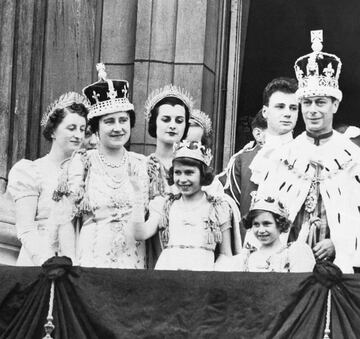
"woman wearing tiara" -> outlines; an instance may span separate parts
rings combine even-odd
[[[150,94],[145,104],[145,115],[148,122],[148,131],[150,136],[156,139],[156,147],[155,152],[148,156],[148,172],[150,180],[150,200],[157,196],[162,196],[173,191],[174,187],[170,188],[166,179],[173,160],[173,145],[186,137],[189,127],[190,114],[192,107],[192,99],[186,91],[173,85],[168,85],[163,88],[156,90]]]
[[[34,161],[23,159],[14,165],[9,174],[8,190],[15,201],[16,223],[17,234],[22,245],[16,265],[24,266],[36,266],[40,265],[53,254],[50,244],[48,230],[48,220],[53,192],[56,187],[63,162],[70,157],[73,152],[79,148],[84,137],[86,127],[87,103],[86,98],[74,92],[65,93],[49,107],[41,122],[45,139],[52,143],[50,152],[45,156]]]
[[[212,144],[212,123],[210,117],[206,113],[201,111],[198,109],[193,109],[190,117],[189,124],[190,124],[186,139],[189,141],[201,141],[202,144],[208,148],[211,148]]]
[[[148,181],[145,156],[133,152],[129,152],[124,148],[130,137],[131,129],[135,123],[134,105],[128,101],[128,91],[129,85],[126,80],[111,80],[107,78],[104,64],[98,64],[99,81],[86,87],[83,91],[91,103],[88,117],[92,132],[96,134],[98,141],[97,149],[85,151],[81,150],[74,154],[54,195],[55,204],[52,215],[53,229],[52,237],[54,249],[70,257],[79,265],[91,267],[123,268],[142,269],[146,267],[144,242],[135,241],[131,231],[129,221],[135,201],[132,186],[129,181],[135,176],[140,183],[143,206],[136,212],[145,214],[148,200]]]

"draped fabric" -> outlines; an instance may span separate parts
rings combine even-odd
[[[55,339],[110,338],[261,338],[323,338],[329,287],[332,291],[331,314],[331,338],[360,338],[360,275],[342,275],[340,270],[330,263],[315,266],[314,274],[286,273],[238,273],[220,272],[158,271],[80,268],[71,266],[67,258],[51,258],[43,268],[0,267],[0,338],[43,338],[48,309],[51,279],[55,279],[54,320],[55,329],[52,335]]]

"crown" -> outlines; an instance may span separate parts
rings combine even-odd
[[[107,74],[105,71],[105,66],[103,63],[99,63],[95,66],[98,72],[99,81],[88,86],[83,89],[83,93],[88,99],[91,105],[89,111],[88,119],[89,119],[120,111],[125,111],[134,110],[134,105],[128,100],[129,90],[129,84],[127,80],[112,80],[107,78]]]
[[[146,120],[149,121],[151,116],[151,112],[152,110],[158,102],[167,97],[174,97],[180,99],[188,108],[190,113],[192,111],[193,101],[192,97],[191,97],[189,92],[184,89],[171,84],[169,84],[161,88],[154,90],[148,97],[145,103],[145,112],[144,112]]]
[[[207,148],[203,145],[202,145],[200,141],[193,141],[183,140],[183,141],[175,143],[173,147],[174,151],[174,160],[178,158],[190,158],[198,160],[202,162],[206,165],[209,166],[211,162],[212,158],[211,149]]]
[[[273,197],[267,196],[269,197],[264,197],[257,195],[255,191],[253,195],[250,208],[249,210],[260,210],[269,211],[284,217],[288,219],[289,217],[289,212],[285,205],[279,200]]]
[[[87,108],[89,108],[89,103],[85,97],[75,92],[71,91],[63,94],[56,100],[51,104],[48,107],[45,114],[43,116],[41,120],[41,126],[45,127],[48,121],[50,116],[58,109],[63,109],[70,106],[74,103],[78,104],[82,104]]]
[[[338,85],[339,78],[342,64],[340,59],[335,55],[322,52],[323,30],[317,30],[315,31],[311,31],[312,52],[297,59],[294,66],[297,79],[299,84],[296,94],[299,99],[301,98],[315,96],[331,96],[341,101],[342,99],[342,93]]]
[[[211,134],[212,130],[212,124],[211,120],[207,114],[197,109],[193,109],[191,112],[190,121],[190,125],[192,122],[203,128],[205,135],[207,135]]]

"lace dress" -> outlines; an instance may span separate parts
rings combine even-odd
[[[129,178],[129,174],[133,176],[138,176],[143,192],[144,210],[138,212],[144,214],[148,200],[148,179],[146,171],[146,160],[144,156],[131,152],[124,152],[124,162],[118,172],[123,174],[117,179],[109,174],[99,155],[98,149],[85,152],[78,152],[73,158],[56,193],[55,198],[58,202],[54,208],[54,246],[71,256],[82,266],[137,269],[146,267],[145,243],[135,240],[131,231],[131,216],[135,198]],[[81,228],[78,237],[68,231],[62,232],[61,228],[68,229],[71,222],[80,224]],[[74,246],[68,245],[75,242]]]

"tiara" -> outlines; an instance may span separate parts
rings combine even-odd
[[[144,112],[146,120],[149,121],[151,116],[151,111],[158,102],[167,97],[174,97],[180,99],[188,108],[191,113],[193,105],[193,99],[188,91],[184,89],[171,84],[155,90],[150,94],[145,103],[145,112]]]
[[[191,121],[192,120],[193,121],[201,127],[202,127],[206,135],[207,135],[211,134],[212,130],[212,124],[211,120],[207,114],[197,109],[193,109],[191,113],[190,120]]]
[[[269,211],[275,213],[288,219],[289,217],[289,212],[285,205],[278,199],[275,198],[270,196],[266,197],[264,197],[257,195],[255,191],[253,195],[252,193],[252,198],[251,205],[249,211],[257,209],[262,210]]]
[[[209,166],[211,162],[212,158],[211,149],[206,147],[202,145],[200,141],[194,141],[182,140],[184,141],[174,143],[173,149],[174,153],[174,159],[181,158],[190,158],[198,160],[202,162],[206,165]]]
[[[51,104],[48,107],[45,114],[43,116],[41,120],[41,126],[46,126],[50,116],[58,109],[63,109],[70,106],[74,103],[78,104],[82,104],[87,108],[89,108],[89,104],[88,100],[84,96],[72,91],[63,94],[56,100]]]

